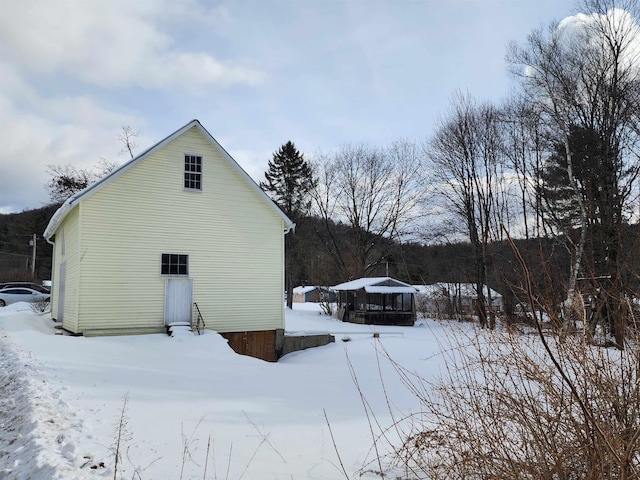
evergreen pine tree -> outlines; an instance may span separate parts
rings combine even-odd
[[[308,212],[310,205],[308,194],[313,186],[313,176],[310,166],[292,142],[289,141],[273,154],[273,159],[268,162],[268,170],[265,174],[266,181],[260,183],[261,188],[265,191],[292,220],[296,221]]]
[[[580,222],[580,210],[576,196],[580,196],[587,207],[589,224],[606,224],[609,216],[616,219],[621,215],[615,210],[616,205],[610,205],[610,195],[602,195],[616,189],[616,185],[611,184],[615,179],[611,157],[615,160],[619,157],[615,151],[611,155],[606,155],[606,148],[597,132],[593,129],[573,126],[569,139],[569,144],[573,159],[573,174],[578,190],[574,192],[569,183],[567,158],[564,143],[557,142],[541,173],[542,184],[540,192],[546,203],[546,214],[565,232],[578,226]]]
[[[265,174],[266,181],[260,183],[261,188],[274,200],[287,216],[299,225],[301,221],[308,212],[310,205],[308,194],[314,184],[311,168],[302,155],[290,140],[273,154],[273,158],[268,165],[268,170]],[[292,233],[285,236],[285,288],[287,292],[287,306],[291,309],[293,296],[294,278],[300,281],[300,262],[298,257],[299,245]]]

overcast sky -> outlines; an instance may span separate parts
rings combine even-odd
[[[523,41],[533,29],[573,14],[574,0],[422,0],[404,1],[308,0],[236,0],[227,2],[152,0],[68,0],[62,1],[0,0],[0,214],[40,207],[47,203],[47,164],[89,167],[102,159],[126,161],[116,136],[124,124],[140,132],[137,141],[139,153],[196,117],[255,180],[260,181],[273,152],[290,139],[308,158],[318,151],[329,152],[347,143],[367,143],[381,147],[401,138],[419,142],[431,135],[437,117],[445,113],[454,90],[463,88],[479,99],[498,100],[506,96],[513,84],[506,71],[504,56],[508,41]]]

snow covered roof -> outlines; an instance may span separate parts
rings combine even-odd
[[[314,290],[319,287],[311,286],[298,286],[293,289],[293,293],[298,293],[300,294],[307,293]]]
[[[376,286],[383,286],[384,284],[391,283],[391,286],[404,287],[410,287],[415,294],[415,289],[408,284],[392,278],[390,277],[366,277],[339,284],[333,287],[334,290],[358,290],[365,287]]]
[[[185,133],[192,128],[196,127],[211,144],[247,182],[276,212],[284,221],[284,230],[286,234],[296,226],[292,221],[255,182],[202,125],[199,120],[194,119],[133,159],[113,171],[95,183],[68,198],[52,217],[43,235],[48,242],[57,229],[75,205],[107,184],[143,160]]]

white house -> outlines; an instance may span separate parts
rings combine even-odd
[[[477,296],[477,288],[476,284],[470,283],[445,283],[442,282],[429,285],[413,285],[418,291],[416,301],[418,309],[421,313],[435,316],[440,318],[463,313],[469,314],[473,313]],[[490,299],[493,312],[502,312],[502,295],[486,285],[483,285],[483,291],[486,302]]]
[[[278,343],[284,327],[284,306],[282,300],[284,280],[284,236],[295,226],[198,121],[193,120],[98,182],[68,199],[52,217],[43,236],[54,245],[52,304],[52,315],[69,333],[89,335],[114,335],[165,332],[168,324],[178,322],[195,323],[200,315],[207,327],[223,334],[237,352],[275,361]],[[239,291],[253,291],[252,297],[240,296]]]

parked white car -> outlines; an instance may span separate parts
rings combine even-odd
[[[0,291],[1,291],[7,288],[13,288],[15,287],[32,289],[42,293],[50,293],[50,288],[46,286],[31,282],[9,282],[7,283],[0,283]]]
[[[0,290],[0,307],[19,302],[26,302],[33,303],[43,301],[48,301],[50,298],[50,294],[37,291],[31,288],[23,287],[11,287]]]

